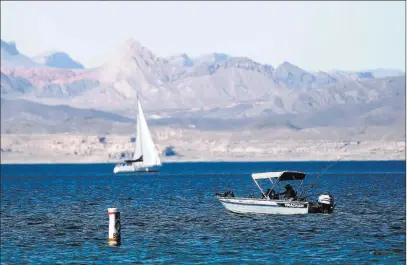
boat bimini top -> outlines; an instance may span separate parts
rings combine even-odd
[[[256,173],[252,174],[252,177],[254,180],[259,179],[277,179],[277,181],[297,180],[301,180],[305,179],[306,174],[302,172],[288,171],[284,171],[280,172],[272,172],[260,173]]]
[[[306,173],[293,171],[282,171],[280,172],[272,172],[258,173],[254,173],[253,172],[252,177],[257,186],[260,190],[266,199],[268,199],[268,197],[261,188],[257,181],[259,179],[269,179],[272,184],[271,190],[272,190],[277,183],[277,182],[281,181],[300,180],[301,182],[299,188],[301,188],[306,175]]]

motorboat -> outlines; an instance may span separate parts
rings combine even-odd
[[[252,177],[253,180],[261,192],[261,196],[257,198],[253,196],[245,197],[235,197],[234,191],[227,191],[223,193],[216,193],[215,195],[226,209],[232,212],[244,214],[248,213],[253,214],[274,214],[289,215],[315,213],[332,213],[335,206],[334,201],[334,197],[329,193],[320,194],[316,201],[309,201],[303,184],[307,173],[292,171],[283,171],[279,172],[252,173]],[[288,191],[284,192],[284,198],[280,198],[283,193],[279,193],[275,191],[281,182],[289,182],[291,181],[299,181],[300,183],[296,193],[290,184],[285,186],[292,189],[291,195],[288,199],[287,195]],[[268,178],[271,183],[271,188],[266,190],[266,193],[259,184],[259,180],[263,180]]]
[[[138,97],[137,98],[138,109],[137,126],[136,147],[132,158],[124,161],[126,163],[118,164],[114,167],[113,173],[117,174],[148,173],[159,172],[161,167],[161,161],[158,155],[147,124],[140,101]]]

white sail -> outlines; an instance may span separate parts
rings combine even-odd
[[[136,147],[133,156],[133,160],[139,159],[140,158],[142,154],[141,143],[141,137],[140,124],[140,120],[137,116],[137,128],[136,143]]]
[[[140,102],[137,100],[138,105],[137,126],[137,130],[136,147],[133,156],[133,161],[129,160],[125,160],[126,164],[122,164],[116,165],[113,171],[115,174],[124,173],[131,173],[154,172],[159,172],[161,166],[161,162],[152,139]]]
[[[161,165],[161,162],[159,158],[148,127],[140,102],[138,101],[138,127],[136,143],[136,149],[134,158],[136,159],[143,155],[143,165]],[[138,152],[138,145],[142,155],[137,156]]]

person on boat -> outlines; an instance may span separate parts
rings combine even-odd
[[[267,197],[272,200],[275,199],[279,199],[279,195],[276,193],[274,189],[267,189],[266,193],[266,197]]]
[[[285,191],[279,194],[280,195],[284,195],[284,199],[287,200],[295,200],[296,198],[296,193],[290,184],[287,184],[285,187]]]

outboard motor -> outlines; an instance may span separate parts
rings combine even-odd
[[[332,213],[334,208],[334,197],[330,194],[320,194],[318,198],[318,205],[322,213]]]

